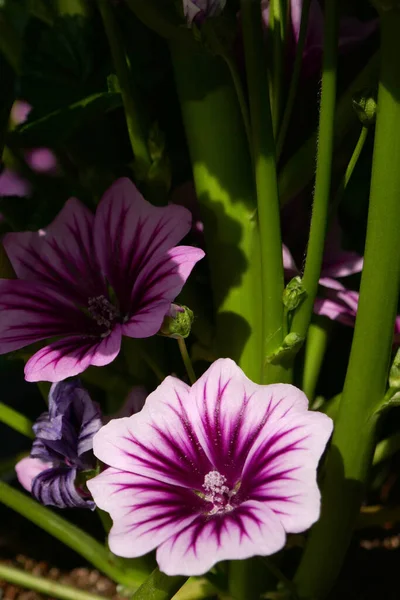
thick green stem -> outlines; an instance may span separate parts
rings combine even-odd
[[[179,336],[178,340],[177,340],[183,363],[184,363],[187,374],[192,385],[196,382],[197,378],[188,352],[185,340]]]
[[[252,135],[251,131],[249,111],[241,79],[235,59],[229,55],[223,54],[222,56],[226,63],[230,72],[240,108],[245,129],[246,135],[248,142],[250,154],[252,154]]]
[[[271,68],[272,74],[270,82],[270,96],[272,121],[275,137],[277,137],[279,129],[282,107],[283,76],[284,72],[283,66],[284,52],[284,40],[286,31],[287,11],[285,0],[270,0],[269,9],[269,29],[270,45],[272,56],[272,63]]]
[[[379,107],[376,128],[364,268],[361,282],[359,306],[349,364],[326,468],[321,519],[312,531],[296,579],[301,597],[321,599],[326,597],[339,572],[361,504],[374,449],[374,440],[377,416],[373,412],[384,397],[392,348],[393,330],[400,287],[400,246],[398,242],[398,225],[400,221],[400,94],[400,63],[397,59],[400,54],[400,11],[389,11],[381,16],[382,58],[378,102]]]
[[[278,183],[279,187],[281,206],[285,204],[296,197],[313,179],[315,172],[315,148],[318,136],[316,131],[287,162],[280,171]],[[359,125],[359,121],[356,117],[352,105],[353,96],[366,87],[374,86],[378,76],[379,62],[379,54],[375,53],[364,68],[352,82],[340,98],[337,107],[335,118],[334,142],[335,148],[339,147],[348,132]]]
[[[170,600],[183,585],[187,581],[188,577],[179,576],[169,577],[157,569],[155,569],[148,578],[135,593],[132,597],[132,600]]]
[[[364,147],[367,137],[369,129],[367,126],[363,126],[361,130],[360,135],[357,142],[347,167],[343,178],[336,193],[335,199],[332,203],[330,210],[331,219],[333,219],[336,213],[342,199],[345,190],[350,180],[358,160]]]
[[[130,72],[124,47],[121,33],[119,30],[112,6],[109,0],[98,0],[99,9],[102,17],[119,83],[124,106],[128,133],[136,163],[137,175],[140,179],[145,179],[148,171],[151,165],[151,160],[143,127],[143,121],[139,107],[139,101],[135,96]]]
[[[102,600],[103,596],[99,596],[70,586],[53,581],[44,577],[35,576],[20,569],[16,568],[0,563],[0,579],[8,582],[37,592],[49,596],[62,600]]]
[[[303,373],[302,388],[311,403],[314,398],[315,390],[317,383],[328,342],[331,329],[332,321],[324,317],[316,317],[315,322],[311,323],[310,325],[306,343],[304,365]]]
[[[278,192],[274,140],[270,110],[268,83],[266,68],[263,58],[264,51],[262,26],[261,3],[243,0],[241,4],[247,78],[249,91],[254,163],[257,197],[258,219],[260,235],[262,275],[261,279],[262,291],[262,315],[263,357],[265,358],[279,348],[283,339],[283,309],[282,296],[284,285]],[[268,383],[280,380],[280,367],[268,363],[265,369],[264,380]]]
[[[335,117],[336,91],[336,64],[338,40],[337,35],[337,26],[338,20],[336,0],[326,0],[325,5],[324,34],[324,48],[321,102],[319,125],[319,137],[317,155],[317,165],[313,207],[303,281],[306,297],[294,314],[291,330],[305,339],[311,318],[321,270],[325,241],[330,194]]]
[[[20,413],[16,411],[4,403],[0,402],[0,421],[12,428],[16,431],[29,438],[34,439],[34,434],[32,430],[32,422],[26,417]]]
[[[311,0],[303,0],[299,37],[297,44],[294,64],[290,84],[288,96],[277,141],[276,153],[278,160],[282,152],[289,125],[296,97],[301,71],[302,62],[307,30],[309,12]]]
[[[255,214],[254,188],[251,173],[251,161],[238,102],[229,72],[222,58],[171,44],[171,51],[178,93],[190,152],[197,195],[205,228],[205,235],[216,315],[216,336],[215,351],[217,355],[234,358],[253,381],[260,382],[262,369],[261,292],[259,285],[261,273],[257,222]]]
[[[140,585],[146,575],[147,568],[141,569],[136,560],[128,570],[121,559],[114,556],[103,546],[88,534],[23,493],[0,481],[0,502],[25,517],[74,550],[101,571],[115,581],[127,587],[134,588]]]

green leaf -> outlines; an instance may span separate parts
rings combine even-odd
[[[54,147],[60,146],[73,136],[79,129],[87,125],[88,121],[95,119],[110,111],[114,110],[122,105],[121,94],[114,92],[106,92],[91,95],[68,106],[52,112],[41,118],[34,120],[30,119],[10,134],[10,139],[21,145],[40,145]]]

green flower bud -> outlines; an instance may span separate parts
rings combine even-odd
[[[194,317],[193,312],[188,307],[175,304],[171,304],[170,310],[164,318],[159,334],[168,337],[175,338],[175,339],[188,337],[191,331],[191,327]]]
[[[283,292],[283,298],[282,296],[284,306],[286,307],[288,311],[292,311],[296,309],[300,303],[304,300],[306,293],[305,289],[303,285],[302,280],[300,276],[296,276],[289,282]]]
[[[285,364],[288,360],[290,361],[297,353],[303,344],[304,342],[304,338],[295,332],[291,332],[284,339],[281,346],[273,353],[266,358],[266,363],[277,364]]]
[[[352,100],[352,104],[353,108],[362,124],[365,126],[369,126],[374,124],[376,119],[377,102],[376,101],[376,91],[369,89],[365,89],[354,96]]]
[[[391,388],[400,389],[400,348],[399,348],[396,353],[395,357],[390,370],[389,377],[389,387]]]

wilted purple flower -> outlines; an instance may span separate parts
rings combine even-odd
[[[49,396],[49,410],[41,415],[33,427],[35,435],[30,457],[22,460],[15,468],[20,482],[42,504],[56,506],[60,508],[72,507],[89,508],[93,509],[94,505],[87,491],[78,485],[77,480],[79,473],[94,469],[96,461],[92,451],[94,434],[102,427],[101,413],[98,407],[91,399],[87,391],[76,380],[52,384]]]
[[[114,522],[109,537],[109,547],[115,554],[126,557],[137,557],[157,548],[157,559],[160,569],[169,575],[197,575],[207,572],[217,561],[272,554],[284,546],[287,532],[303,532],[319,518],[320,495],[316,482],[317,465],[332,430],[332,422],[326,415],[308,411],[308,400],[301,391],[290,385],[280,384],[267,386],[255,385],[230,359],[219,359],[191,388],[176,378],[169,377],[147,398],[143,411],[129,418],[114,420],[102,428],[94,437],[94,454],[110,467],[87,483],[96,505],[110,514]]]
[[[190,26],[195,22],[196,24],[200,24],[206,19],[210,17],[216,16],[222,12],[226,4],[226,0],[183,0],[183,12],[189,26]]]
[[[149,337],[157,333],[172,302],[179,293],[196,262],[204,256],[203,250],[188,246],[174,246],[190,231],[191,219],[190,211],[178,206],[156,207],[146,202],[130,180],[123,178],[116,181],[104,195],[94,215],[74,197],[70,199],[50,226],[38,232],[12,233],[5,236],[3,243],[19,280],[0,280],[0,353],[6,353],[47,338],[57,338],[34,355],[25,365],[25,376],[28,381],[59,381],[82,372],[90,365],[102,366],[112,362],[119,352],[122,335],[137,338]]]
[[[76,484],[79,473],[95,468],[96,461],[93,452],[93,437],[104,422],[108,422],[110,418],[102,418],[99,408],[91,399],[86,390],[75,380],[52,385],[49,396],[49,411],[42,414],[34,426],[36,438],[33,444],[31,455],[20,460],[15,467],[19,483],[43,504],[56,506],[60,508],[73,507],[95,508],[91,500],[89,494]],[[128,395],[123,405],[114,418],[130,416],[142,410],[147,394],[143,386],[134,386]]]
[[[334,253],[332,247],[330,252],[325,253],[321,276],[319,283],[323,291],[323,296],[318,296],[315,301],[314,308],[314,312],[347,325],[354,326],[355,318],[357,312],[359,293],[346,288],[338,279],[360,272],[363,267],[363,258],[354,252],[348,252],[337,250]],[[286,277],[293,277],[299,274],[297,267],[287,247],[283,244],[283,261]]]

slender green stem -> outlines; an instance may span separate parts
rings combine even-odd
[[[260,382],[262,366],[261,308],[262,304],[260,285],[261,272],[257,221],[255,217],[254,184],[252,180],[251,161],[237,98],[229,71],[222,58],[198,51],[194,52],[177,44],[171,44],[171,52],[178,92],[191,159],[198,200],[204,227],[216,318],[215,355],[233,358],[253,381]]]
[[[292,74],[290,84],[288,96],[277,141],[276,153],[278,160],[281,155],[288,130],[294,106],[300,78],[303,55],[305,44],[307,31],[309,12],[311,0],[303,0],[301,19],[300,28]]]
[[[98,4],[109,43],[111,52],[121,91],[125,112],[128,133],[136,163],[137,171],[137,176],[144,180],[151,165],[151,160],[143,127],[143,120],[139,106],[138,98],[135,97],[130,70],[128,64],[121,33],[118,28],[118,26],[111,3],[107,0],[98,0]]]
[[[223,57],[227,65],[230,72],[240,108],[248,143],[249,147],[250,154],[252,154],[252,136],[250,122],[249,110],[241,79],[238,70],[235,60],[230,56],[224,53]]]
[[[287,162],[280,171],[278,180],[281,205],[284,205],[298,196],[301,191],[311,182],[315,174],[315,151],[318,135],[317,130]],[[334,145],[337,149],[350,130],[355,128],[359,125],[359,121],[355,116],[352,104],[353,96],[363,88],[373,86],[378,77],[379,61],[379,54],[375,53],[363,69],[352,82],[340,98],[337,107],[335,118]]]
[[[197,379],[187,348],[186,343],[184,338],[180,337],[177,339],[179,348],[185,368],[191,384],[195,383]]]
[[[272,55],[272,73],[270,85],[270,93],[271,113],[273,129],[276,138],[279,130],[282,106],[283,76],[284,41],[286,30],[286,17],[287,13],[285,0],[270,0],[269,9],[269,36]]]
[[[400,451],[400,431],[391,436],[379,442],[376,446],[373,459],[373,464],[374,466],[380,463],[389,459],[395,454]]]
[[[335,197],[330,209],[330,216],[332,220],[336,213],[342,199],[345,190],[350,180],[358,160],[364,147],[367,137],[369,129],[367,126],[363,126],[362,128],[356,145],[347,167],[343,178],[336,193]]]
[[[0,578],[8,582],[37,592],[49,596],[62,600],[102,600],[103,596],[99,596],[64,584],[58,583],[49,579],[30,574],[23,570],[0,563]]]
[[[246,66],[250,103],[250,111],[253,141],[253,151],[257,197],[258,218],[261,248],[262,284],[262,317],[263,355],[264,359],[278,349],[283,339],[283,310],[282,295],[284,287],[278,192],[274,140],[271,120],[267,74],[263,58],[264,51],[263,42],[261,4],[247,0],[242,0],[241,5]],[[267,383],[279,380],[281,369],[277,366],[268,363],[263,377]]]
[[[400,288],[400,246],[398,242],[398,225],[400,221],[400,111],[400,62],[394,58],[400,56],[400,11],[389,11],[381,16],[382,59],[378,100],[379,111],[377,116],[364,267],[362,275],[358,310],[350,359],[325,473],[321,519],[311,532],[296,578],[301,598],[325,598],[339,572],[363,498],[365,486],[373,455],[377,415],[376,410],[385,394],[392,347],[393,331]]]
[[[311,318],[321,270],[325,241],[330,194],[335,118],[336,90],[336,74],[338,14],[337,0],[326,0],[325,5],[324,34],[324,48],[321,103],[319,125],[319,137],[317,153],[316,181],[315,186],[312,217],[303,280],[303,284],[307,295],[294,314],[292,325],[292,331],[305,338]]]
[[[26,417],[12,408],[5,404],[0,401],[0,421],[22,434],[31,439],[34,439],[34,434],[32,430],[32,422]]]
[[[146,574],[146,569],[142,570],[136,561],[132,563],[132,568],[127,568],[125,564],[88,534],[23,493],[0,481],[0,502],[30,520],[82,556],[97,568],[115,581],[125,586],[134,588],[141,584]]]
[[[183,585],[187,581],[188,577],[179,576],[169,577],[157,569],[155,569],[144,583],[140,587],[132,597],[132,600],[170,600]]]
[[[332,326],[332,321],[324,317],[317,317],[310,325],[306,343],[304,365],[303,373],[302,388],[311,403],[314,399],[315,391],[328,342]]]

